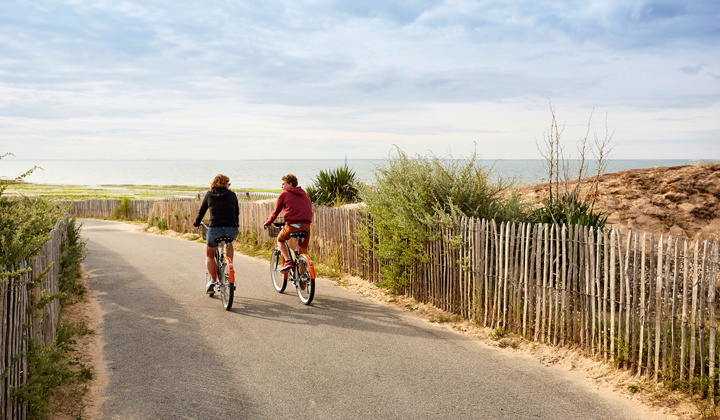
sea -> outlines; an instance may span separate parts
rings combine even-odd
[[[346,163],[356,173],[356,178],[365,183],[373,183],[378,169],[388,165],[388,161],[384,159],[290,160],[216,160],[212,161],[192,160],[19,160],[8,156],[0,160],[0,179],[13,179],[33,168],[37,167],[24,181],[39,184],[70,185],[97,188],[106,186],[139,185],[207,187],[216,174],[224,174],[231,178],[231,188],[237,191],[243,189],[280,190],[281,176],[290,173],[295,174],[301,186],[310,185],[321,170],[327,170],[342,166]],[[477,162],[488,171],[493,179],[511,180],[521,184],[534,184],[545,182],[548,176],[544,160],[485,160]],[[604,173],[612,173],[631,169],[686,165],[694,163],[692,160],[610,160]],[[593,161],[589,166],[591,174],[596,170]]]

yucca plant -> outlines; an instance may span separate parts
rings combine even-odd
[[[359,183],[357,182],[355,171],[349,168],[346,162],[343,166],[327,170],[321,170],[311,186],[309,186],[306,191],[313,203],[329,206],[338,206],[348,203],[354,203],[359,201],[358,188]]]
[[[607,222],[607,215],[603,212],[595,210],[590,202],[584,201],[579,198],[576,191],[573,190],[566,193],[557,194],[544,201],[542,207],[536,209],[533,215],[533,221],[536,223],[545,223],[570,226],[576,226],[574,225],[593,227],[597,229],[604,230]]]

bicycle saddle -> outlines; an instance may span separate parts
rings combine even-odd
[[[234,238],[225,236],[223,236],[215,239],[216,244],[219,245],[222,243],[228,243],[228,244],[233,242]]]

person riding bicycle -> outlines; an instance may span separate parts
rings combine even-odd
[[[210,279],[206,286],[206,293],[213,293],[217,280],[215,254],[217,247],[215,239],[224,236],[236,238],[239,232],[239,207],[236,194],[229,189],[230,179],[226,175],[218,174],[213,180],[210,186],[211,190],[207,192],[203,200],[196,219],[193,225],[199,227],[207,210],[210,209],[210,221],[206,237],[206,266]],[[233,257],[233,247],[231,243],[226,246],[227,257],[232,261]]]
[[[311,201],[307,193],[298,185],[298,181],[296,176],[292,174],[287,174],[281,178],[283,191],[278,198],[273,212],[264,224],[264,228],[267,228],[277,217],[282,210],[284,214],[285,225],[277,237],[277,244],[283,257],[285,262],[281,270],[284,272],[290,270],[293,266],[285,242],[291,238],[290,233],[300,231],[304,231],[308,232],[308,236],[300,238],[298,242],[300,253],[307,253],[309,241],[310,226],[312,222],[312,210]]]

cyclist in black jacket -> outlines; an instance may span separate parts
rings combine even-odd
[[[236,194],[228,188],[230,186],[229,177],[219,173],[211,183],[211,190],[206,193],[193,226],[198,228],[207,210],[210,209],[210,221],[206,239],[206,265],[210,280],[206,286],[206,293],[213,293],[217,279],[215,257],[216,246],[215,239],[223,236],[238,237],[239,215],[239,207]],[[226,250],[228,259],[233,260],[233,244],[228,244]]]

